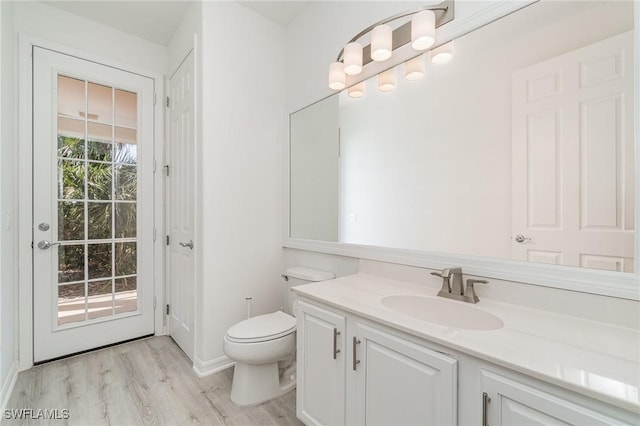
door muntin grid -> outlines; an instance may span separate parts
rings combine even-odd
[[[57,206],[58,255],[57,262],[55,328],[72,326],[139,313],[137,278],[138,274],[137,249],[137,164],[138,94],[124,89],[60,74],[57,78],[57,154],[56,158]]]

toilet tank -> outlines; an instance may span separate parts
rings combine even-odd
[[[295,317],[296,311],[295,307],[296,301],[296,294],[291,289],[292,287],[313,282],[325,281],[335,278],[335,273],[328,271],[320,270],[299,266],[286,268],[283,278],[286,286],[285,311]]]

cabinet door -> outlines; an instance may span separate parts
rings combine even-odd
[[[345,317],[325,309],[300,301],[297,318],[297,415],[306,425],[345,425],[345,347],[346,321]]]
[[[488,395],[490,399],[484,408],[487,414],[487,424],[493,426],[521,426],[538,425],[542,426],[563,425],[587,425],[596,426],[627,425],[625,423],[564,399],[558,396],[547,393],[535,388],[488,371],[482,371],[483,389]]]
[[[357,386],[356,397],[357,423],[365,425],[456,425],[457,389],[457,361],[450,357],[415,344],[395,335],[361,323],[356,324],[356,340],[352,341],[354,358],[349,361],[349,369],[355,369]]]

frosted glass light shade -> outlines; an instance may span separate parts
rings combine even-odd
[[[392,54],[392,29],[389,25],[383,24],[384,25],[379,25],[372,30],[371,37],[371,59],[375,61],[383,61],[389,59]]]
[[[362,45],[356,42],[352,42],[347,44],[344,48],[344,72],[348,75],[355,75],[359,74],[362,70],[363,54],[363,50]]]
[[[341,90],[345,88],[346,84],[346,75],[344,71],[344,64],[341,62],[335,62],[330,65],[329,72],[329,87],[334,90]]]
[[[440,64],[448,62],[453,58],[453,42],[449,42],[431,51],[431,62],[433,63]]]
[[[410,81],[418,80],[424,77],[425,73],[425,68],[424,57],[425,56],[421,55],[405,62],[404,66],[405,78]]]
[[[411,21],[411,41],[413,49],[420,51],[426,50],[435,43],[435,13],[430,10],[423,10],[414,15]]]
[[[383,92],[389,92],[395,89],[397,84],[395,68],[393,68],[384,72],[383,72],[378,75],[378,89]]]
[[[359,98],[365,95],[365,81],[361,82],[352,86],[348,89],[348,96],[355,98]]]

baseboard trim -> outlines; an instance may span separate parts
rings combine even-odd
[[[194,372],[201,378],[205,377],[230,367],[234,365],[235,361],[232,360],[226,356],[222,356],[212,360],[203,361],[198,358],[199,357],[195,357],[193,368]]]
[[[7,404],[11,395],[17,380],[18,373],[17,362],[14,362],[11,367],[7,376],[0,390],[0,412],[5,412],[3,411],[7,408]]]

